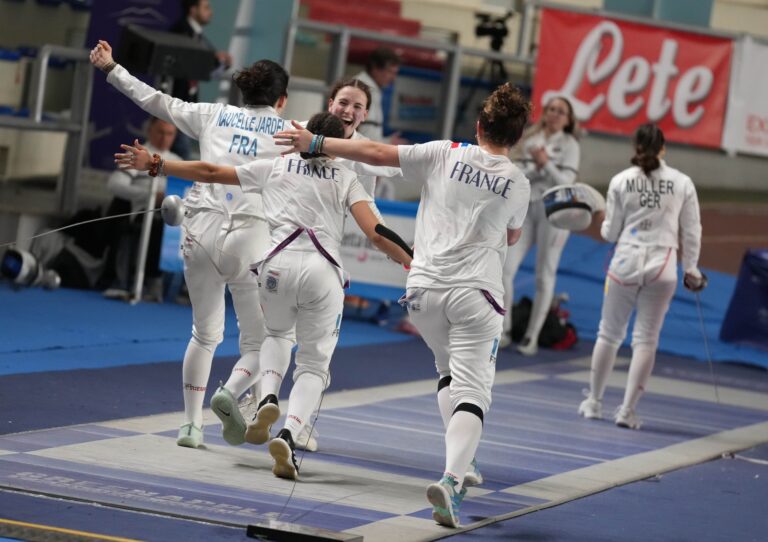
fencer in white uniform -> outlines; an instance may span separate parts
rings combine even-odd
[[[532,246],[536,245],[535,281],[536,289],[532,308],[525,333],[517,349],[525,355],[533,355],[537,352],[539,335],[552,303],[559,260],[569,235],[567,230],[554,227],[547,221],[542,196],[549,189],[558,185],[573,184],[577,177],[580,159],[580,146],[573,135],[576,123],[570,103],[565,98],[554,98],[546,104],[540,123],[532,134],[522,141],[522,159],[518,162],[531,184],[531,199],[521,239],[508,251],[504,267],[504,306],[506,310],[502,348],[510,344],[512,325],[512,308],[514,301],[514,281],[520,265]]]
[[[405,179],[424,180],[415,233],[415,255],[407,281],[406,303],[412,319],[433,352],[439,377],[438,403],[446,428],[446,462],[442,480],[428,487],[427,496],[433,507],[433,516],[440,524],[456,527],[459,523],[459,507],[466,492],[465,473],[469,471],[481,436],[483,419],[490,406],[498,344],[502,328],[502,266],[507,246],[518,239],[527,208],[530,192],[529,182],[508,157],[509,149],[518,140],[527,121],[531,105],[513,86],[506,84],[498,88],[485,102],[477,123],[478,146],[441,140],[421,145],[395,147],[375,142],[328,139],[324,144],[324,152],[349,159],[401,168]],[[294,150],[307,150],[312,135],[303,130],[287,130],[275,136]]]
[[[351,140],[369,139],[359,132],[358,128],[368,115],[372,104],[372,88],[363,81],[353,78],[341,78],[331,88],[328,103],[328,111],[341,120],[344,127],[344,137]],[[401,170],[397,168],[374,166],[360,162],[337,158],[336,162],[342,164],[357,173],[357,179],[371,197],[370,206],[380,223],[386,224],[373,199],[376,187],[377,177],[386,178],[401,177]],[[309,422],[295,440],[296,448],[312,451],[317,451],[319,446],[317,436],[319,431]],[[306,122],[301,122],[302,126],[306,126]]]
[[[267,332],[261,351],[261,400],[254,424],[249,424],[243,438],[258,445],[270,439],[269,428],[280,416],[277,395],[289,364],[294,333],[299,344],[295,359],[294,384],[290,396],[285,426],[270,443],[269,450],[275,460],[274,472],[277,476],[295,479],[299,475],[294,452],[294,436],[300,433],[330,382],[329,365],[338,339],[342,317],[344,289],[349,277],[341,266],[340,251],[345,215],[349,211],[372,244],[397,262],[410,263],[410,258],[399,246],[376,233],[375,228],[379,222],[369,206],[371,198],[356,179],[356,174],[327,156],[315,154],[292,154],[272,160],[257,160],[237,167],[217,166],[204,162],[165,162],[161,167],[166,173],[200,181],[240,185],[246,193],[261,193],[271,236],[270,248],[253,265],[254,275],[258,274]],[[320,135],[343,137],[343,123],[330,113],[319,113],[309,120],[308,126]],[[129,152],[117,156],[126,165],[145,170],[150,156],[140,147],[123,146]],[[236,403],[232,400],[227,408],[236,411]],[[235,424],[225,422],[233,432],[238,429]]]
[[[184,272],[193,312],[192,337],[185,352],[182,372],[185,413],[177,441],[180,446],[198,448],[202,443],[203,403],[216,346],[223,340],[225,317],[225,287],[231,292],[240,331],[240,358],[235,367],[240,379],[228,383],[228,391],[237,397],[253,384],[259,375],[246,368],[256,366],[264,335],[263,316],[259,301],[258,283],[248,266],[262,255],[269,244],[269,234],[259,194],[246,194],[237,186],[208,185],[196,183],[185,197],[186,216],[182,224]],[[245,107],[213,103],[190,103],[174,98],[147,85],[113,61],[109,44],[101,40],[91,53],[91,61],[98,68],[108,72],[107,81],[147,112],[175,125],[189,137],[199,140],[202,160],[229,165],[244,164],[258,158],[273,158],[280,155],[271,135],[283,128],[285,121],[277,114],[286,104],[288,75],[282,67],[265,59],[238,73],[233,79],[243,93]],[[242,436],[233,443],[242,442]]]
[[[631,343],[632,356],[624,399],[615,414],[615,423],[622,427],[637,429],[641,424],[634,411],[653,369],[660,331],[677,285],[678,248],[682,250],[682,263],[685,287],[697,292],[707,284],[698,268],[701,240],[700,210],[695,187],[690,177],[666,164],[661,158],[665,152],[663,132],[653,124],[645,124],[638,129],[634,139],[636,154],[631,161],[635,165],[613,177],[609,185],[605,218],[601,227],[601,235],[607,241],[617,243],[608,271],[598,337],[593,350],[589,396],[579,405],[578,413],[586,418],[597,419],[602,417],[602,400],[608,377],[613,368],[618,350],[626,335],[630,315],[636,311]]]

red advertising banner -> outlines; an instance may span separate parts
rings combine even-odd
[[[547,101],[556,96],[564,96],[572,102],[577,117],[586,129],[617,134],[632,134],[641,123],[655,122],[662,128],[668,140],[708,147],[720,147],[728,94],[732,44],[732,40],[573,12],[545,9],[542,13],[539,47],[533,89],[534,116],[538,117]]]

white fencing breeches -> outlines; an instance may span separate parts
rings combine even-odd
[[[502,329],[502,317],[493,307],[479,289],[469,288],[428,289],[420,288],[409,288],[406,295],[409,316],[434,355],[437,372],[440,377],[451,376],[450,391],[451,402],[454,409],[461,403],[470,403],[487,412],[491,403],[491,390],[495,375],[495,367],[498,345]]]
[[[503,273],[504,299],[504,307],[507,311],[504,321],[504,332],[510,332],[512,325],[512,306],[514,302],[514,280],[520,265],[531,247],[535,244],[537,248],[535,268],[536,291],[525,337],[530,337],[535,343],[551,307],[559,262],[570,232],[553,226],[547,220],[543,204],[540,200],[530,202],[520,238],[516,244],[508,247]]]
[[[259,273],[260,295],[265,317],[266,330],[265,349],[269,341],[294,341],[294,328],[298,348],[295,358],[296,366],[293,377],[295,382],[303,373],[311,373],[323,379],[326,387],[330,384],[329,364],[338,340],[343,308],[344,292],[337,269],[315,249],[302,250],[288,247],[264,263]],[[275,369],[284,373],[284,360],[270,360],[263,356],[262,371],[267,370],[270,364],[277,363]]]
[[[225,312],[224,290],[227,285],[231,292],[240,331],[240,352],[259,351],[264,336],[263,315],[259,301],[258,280],[249,269],[250,264],[260,259],[269,247],[269,236],[266,222],[251,217],[230,219],[221,214],[210,212],[201,212],[186,220],[183,243],[184,271],[193,311],[193,340],[205,349],[213,351],[223,339]]]
[[[621,345],[626,335],[628,324],[632,311],[636,306],[636,315],[632,336],[632,349],[640,346],[654,350],[657,346],[661,328],[677,285],[677,249],[662,247],[652,247],[624,244],[618,244],[609,268],[598,334],[598,338],[613,346]]]

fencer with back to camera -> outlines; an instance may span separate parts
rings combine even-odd
[[[508,245],[518,240],[530,197],[529,181],[508,157],[511,146],[517,142],[527,122],[530,104],[517,89],[506,83],[499,87],[484,103],[476,124],[478,145],[445,141],[435,141],[419,145],[389,145],[377,142],[328,138],[321,145],[322,152],[352,160],[401,168],[405,179],[424,182],[415,227],[415,254],[407,280],[407,293],[404,300],[412,320],[432,352],[438,374],[437,401],[445,432],[445,460],[442,478],[427,488],[427,498],[433,507],[433,517],[438,523],[451,527],[459,526],[459,510],[468,485],[481,481],[474,457],[482,434],[483,420],[490,407],[498,344],[502,331],[503,309],[498,301],[502,295],[502,266]],[[307,130],[293,129],[275,135],[291,152],[307,150],[315,139]]]
[[[248,266],[260,257],[269,245],[269,235],[260,195],[246,194],[237,186],[195,183],[184,198],[183,239],[184,276],[189,289],[193,320],[192,335],[184,355],[182,370],[184,414],[177,441],[178,446],[197,448],[203,444],[203,404],[216,348],[223,339],[225,316],[225,287],[231,292],[240,333],[240,357],[231,376],[216,398],[226,408],[259,379],[259,355],[264,335],[264,328],[257,281]],[[163,93],[142,82],[113,60],[111,46],[103,40],[89,53],[92,64],[107,74],[107,82],[147,112],[174,125],[184,134],[199,141],[202,160],[236,166],[260,158],[275,158],[280,153],[271,136],[286,123],[279,115],[287,100],[288,74],[280,65],[268,60],[261,60],[233,75],[233,81],[241,91],[245,105],[241,107],[223,104],[186,102]],[[221,418],[227,417],[214,403],[213,412]],[[242,437],[227,440],[234,445],[243,442]]]
[[[510,344],[512,327],[512,309],[514,301],[514,281],[520,265],[532,246],[536,245],[535,280],[535,295],[526,330],[517,348],[523,355],[534,355],[538,349],[538,338],[552,303],[559,261],[569,235],[569,231],[552,226],[547,220],[542,199],[544,192],[556,186],[574,183],[578,174],[580,159],[580,146],[574,135],[577,125],[572,106],[568,100],[562,97],[556,97],[547,101],[540,120],[527,133],[518,146],[522,155],[517,162],[531,183],[531,198],[520,241],[510,248],[506,257],[503,276],[505,317],[501,345],[502,349]]]
[[[636,413],[637,404],[646,388],[654,365],[660,332],[678,281],[677,266],[679,259],[684,273],[684,287],[696,293],[706,286],[706,278],[698,267],[702,233],[699,204],[695,187],[690,177],[666,164],[663,159],[666,149],[663,131],[653,124],[639,126],[634,136],[634,155],[631,160],[633,166],[612,177],[608,190],[605,218],[600,229],[604,240],[617,243],[607,274],[598,336],[592,354],[589,392],[587,398],[578,407],[578,414],[590,419],[602,419],[602,402],[607,382],[615,363],[618,350],[626,335],[631,313],[636,312],[631,343],[632,353],[623,402],[615,411],[614,420],[619,427],[638,429],[641,423]]]
[[[410,256],[401,248],[405,243],[396,244],[376,232],[380,224],[370,205],[372,199],[356,178],[356,174],[331,157],[316,151],[314,143],[307,153],[292,154],[272,160],[255,160],[237,167],[216,165],[204,162],[163,161],[159,155],[152,156],[139,144],[123,147],[127,152],[115,155],[122,167],[134,167],[155,174],[169,174],[206,183],[221,183],[242,186],[245,193],[261,193],[271,236],[270,247],[253,267],[260,278],[260,297],[265,316],[266,333],[261,352],[261,399],[254,423],[246,426],[241,416],[235,416],[236,402],[226,406],[232,415],[222,419],[224,436],[227,441],[243,438],[252,444],[263,444],[270,440],[270,427],[281,416],[277,395],[290,362],[294,333],[299,344],[295,359],[294,383],[291,392],[284,426],[269,443],[269,451],[275,461],[273,471],[277,477],[296,479],[298,475],[294,440],[308,423],[330,381],[330,361],[340,333],[344,293],[348,276],[341,266],[340,251],[346,212],[350,213],[372,244],[396,262],[410,264]],[[313,116],[307,127],[321,137],[344,137],[343,122],[326,111]]]

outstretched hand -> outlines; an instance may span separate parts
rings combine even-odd
[[[273,136],[277,145],[286,146],[291,147],[280,154],[284,155],[299,152],[308,152],[312,140],[313,134],[307,130],[295,121],[291,121],[294,129],[285,130],[278,132]]]
[[[118,168],[123,170],[128,169],[134,169],[140,171],[149,171],[152,161],[152,154],[143,146],[139,143],[138,139],[134,139],[133,146],[122,144],[121,147],[126,152],[122,153],[117,153],[114,155],[116,164],[118,164]]]
[[[110,65],[114,64],[114,60],[112,56],[112,48],[106,40],[99,40],[98,44],[92,49],[89,55],[91,63],[98,69],[103,70]]]

